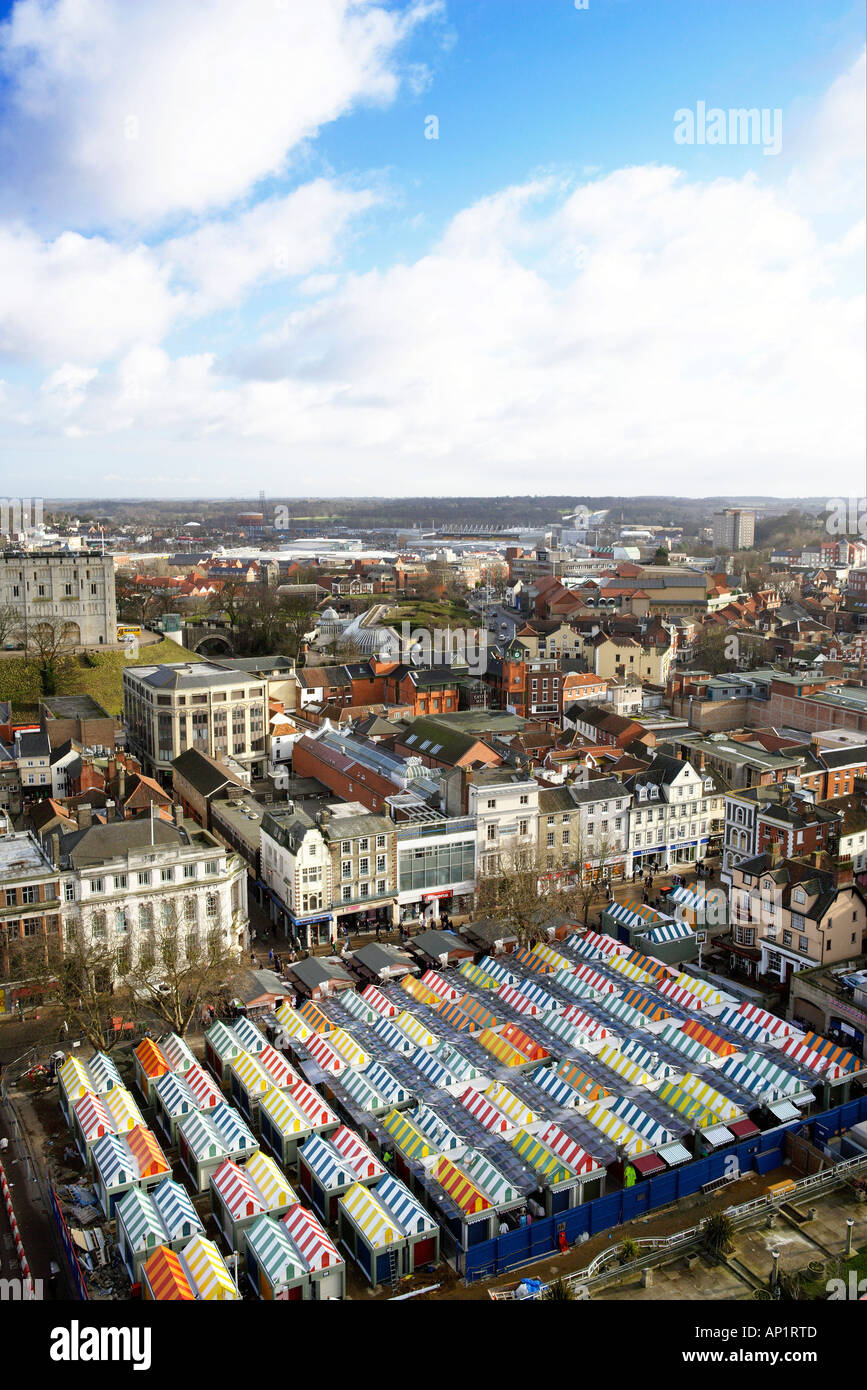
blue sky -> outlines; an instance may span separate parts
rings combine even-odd
[[[863,10],[861,4],[604,0],[441,0],[391,5],[370,0],[255,0],[247,5],[160,0],[133,9],[118,0],[23,0],[0,6],[0,155],[8,172],[0,198],[0,432],[10,492],[89,496],[391,493],[594,492],[697,494],[762,490],[790,494],[863,492]],[[699,104],[781,111],[782,148],[675,143],[674,113]],[[438,139],[424,138],[428,117],[437,117]]]

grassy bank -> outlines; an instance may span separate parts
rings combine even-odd
[[[124,651],[99,651],[77,654],[66,661],[58,676],[57,695],[89,694],[113,716],[122,714],[122,674],[124,665],[165,664],[181,661],[197,662],[205,659],[195,653],[186,651],[170,639],[141,648],[138,655],[130,661]],[[15,718],[33,718],[41,693],[38,669],[32,661],[22,657],[9,657],[0,660],[0,699],[11,701]]]

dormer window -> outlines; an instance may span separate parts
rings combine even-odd
[[[792,901],[801,904],[806,903],[806,894],[802,888],[796,888],[792,894]]]

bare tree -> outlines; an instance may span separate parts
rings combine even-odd
[[[76,624],[62,618],[44,618],[37,621],[19,633],[28,653],[38,670],[42,694],[51,696],[57,693],[58,680],[72,650],[78,629]]]
[[[208,918],[204,941],[195,923],[180,920],[174,904],[168,903],[170,909],[159,926],[146,934],[139,944],[137,959],[128,961],[123,982],[136,1009],[146,1008],[159,1017],[174,1031],[183,1035],[199,1012],[201,1004],[217,993],[228,978],[238,970],[238,958],[224,942],[224,931],[218,918]]]
[[[0,605],[0,646],[4,645],[7,640],[14,637],[17,641],[19,635],[17,630],[20,624],[20,615],[17,609],[10,605]]]
[[[112,1021],[122,1004],[115,994],[115,982],[118,972],[118,952],[104,939],[96,939],[85,933],[80,919],[67,917],[65,941],[58,939],[45,951],[38,947],[30,956],[31,975],[44,997],[60,1006],[72,1033],[79,1032],[97,1051],[109,1051],[119,1036]]]
[[[500,853],[495,856],[495,868],[480,871],[477,882],[476,900],[478,909],[484,916],[494,917],[508,925],[516,935],[520,945],[528,945],[538,934],[539,926],[538,922],[543,875],[538,854],[532,850],[508,854]]]
[[[606,830],[597,831],[591,837],[580,817],[574,817],[574,841],[570,848],[572,857],[567,869],[571,880],[569,891],[576,912],[586,927],[592,906],[603,894],[612,876],[613,866],[622,853],[616,837]]]

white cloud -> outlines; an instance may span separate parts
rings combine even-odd
[[[46,243],[27,228],[0,228],[0,354],[13,359],[57,363],[71,358],[96,362],[114,357],[139,341],[160,341],[183,306],[183,296],[171,292],[167,274],[152,251],[142,246],[125,250],[100,237],[86,238],[69,231]]]
[[[8,84],[2,152],[7,195],[21,207],[39,206],[43,216],[62,218],[64,226],[91,227],[114,223],[154,223],[179,212],[201,213],[232,204],[263,179],[285,171],[289,157],[326,125],[360,104],[392,101],[400,83],[398,49],[407,36],[440,5],[418,2],[396,11],[370,0],[244,0],[211,0],[193,5],[164,0],[133,4],[118,0],[18,0],[0,31],[0,63]]]

